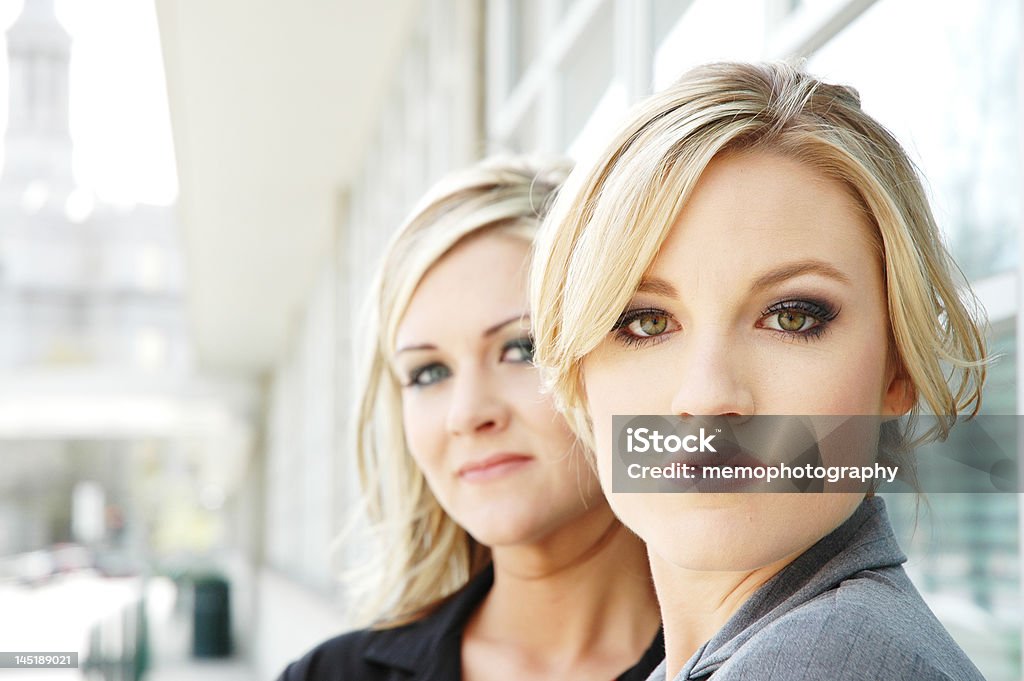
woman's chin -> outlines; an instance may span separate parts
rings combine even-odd
[[[797,556],[845,521],[861,501],[861,495],[779,494],[708,494],[693,493],[672,495],[633,495],[658,498],[660,512],[652,516],[650,508],[616,509],[624,523],[647,543],[652,557],[679,568],[697,571],[742,571],[759,569]]]
[[[477,514],[462,524],[473,538],[479,543],[492,548],[496,548],[529,544],[537,541],[550,531],[550,524],[541,519],[517,513],[511,510],[503,513]]]

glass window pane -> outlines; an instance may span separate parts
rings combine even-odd
[[[511,45],[513,52],[511,56],[511,85],[513,89],[539,54],[543,44],[543,8],[541,0],[516,0],[510,3],[511,24],[510,29],[512,34]]]
[[[713,60],[756,60],[762,58],[765,39],[766,3],[743,0],[695,0],[661,43],[657,45],[653,67],[653,86],[655,90],[664,88],[691,67]]]
[[[1020,123],[1020,3],[986,0],[973,3],[936,3],[923,12],[921,4],[907,0],[885,0],[878,2],[809,60],[808,70],[831,80],[853,84],[860,91],[864,108],[886,124],[920,164],[931,189],[938,222],[947,235],[959,264],[972,279],[1017,267],[1017,226],[1021,220]],[[914,46],[908,46],[907,26],[913,26]]]
[[[528,153],[534,151],[553,151],[541,148],[540,108],[536,101],[523,115],[510,138],[503,144],[491,150],[495,153]]]
[[[1015,494],[932,494],[919,499],[914,494],[887,495],[886,500],[897,534],[908,556],[907,571],[935,613],[989,681],[1009,681],[1019,679],[1021,671],[1021,604],[1018,526],[1019,496]],[[989,339],[991,353],[1000,357],[990,368],[982,414],[1016,414],[1016,384],[1017,366],[1014,318],[995,325]]]
[[[561,84],[561,101],[559,107],[561,118],[558,134],[558,146],[563,149],[576,137],[597,107],[612,81],[614,70],[614,3],[608,2],[597,10],[566,57],[560,70]]]
[[[938,220],[961,267],[972,280],[1016,268],[1021,185],[1019,124],[1020,4],[988,0],[975,3],[935,3],[926,10],[910,0],[882,0],[874,5],[809,60],[808,70],[827,79],[853,85],[861,92],[863,108],[888,126],[922,168]],[[931,607],[989,680],[1021,679],[1021,627],[1018,495],[931,495],[920,505],[909,495],[891,499],[894,521],[909,557],[907,568]],[[993,325],[989,348],[1001,358],[990,369],[983,409],[988,414],[1015,414],[1017,377],[1015,318]],[[914,26],[914,46],[908,50],[907,26]]]
[[[579,2],[579,0],[548,0],[554,2],[555,8],[555,16],[557,20],[561,20],[570,10],[573,6]]]
[[[661,44],[669,33],[676,25],[680,17],[685,11],[690,2],[679,0],[652,0],[651,18],[653,24],[651,33],[653,45],[657,46]]]

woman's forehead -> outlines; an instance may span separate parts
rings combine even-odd
[[[729,154],[715,159],[704,172],[666,236],[645,277],[645,286],[700,275],[715,285],[727,284],[729,279],[738,279],[762,286],[801,272],[816,273],[842,281],[859,269],[876,269],[880,264],[874,244],[874,229],[844,185],[809,166],[776,153]]]
[[[809,239],[817,234],[839,236],[847,226],[858,230],[870,227],[863,211],[845,184],[828,176],[809,164],[800,162],[779,153],[759,151],[719,156],[712,160],[701,175],[678,215],[669,234],[670,238],[684,231],[704,228],[705,236],[723,233],[726,238],[758,237],[763,235],[806,234]]]
[[[500,322],[525,315],[527,303],[526,275],[529,246],[524,240],[495,233],[480,236],[459,244],[436,262],[420,280],[397,327],[395,347],[411,342],[422,343],[427,338],[439,339],[456,334],[464,334],[477,331],[481,334]]]

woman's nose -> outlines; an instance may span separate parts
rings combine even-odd
[[[708,334],[702,337],[691,337],[677,357],[677,362],[670,369],[676,385],[672,400],[672,414],[679,416],[746,416],[754,414],[754,400],[749,371],[745,367],[746,361],[745,352],[729,343],[727,334]]]
[[[509,418],[508,405],[502,397],[501,392],[484,369],[464,369],[455,377],[452,398],[448,410],[446,427],[452,435],[461,435],[502,430],[507,426]]]

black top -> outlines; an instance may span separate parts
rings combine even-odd
[[[463,630],[469,618],[489,591],[493,582],[493,569],[489,567],[425,618],[401,627],[378,630],[359,630],[335,637],[319,645],[284,670],[278,681],[407,681],[414,679],[424,681],[461,681],[461,643]],[[638,663],[618,677],[617,681],[644,681],[665,656],[662,634],[660,630]]]

